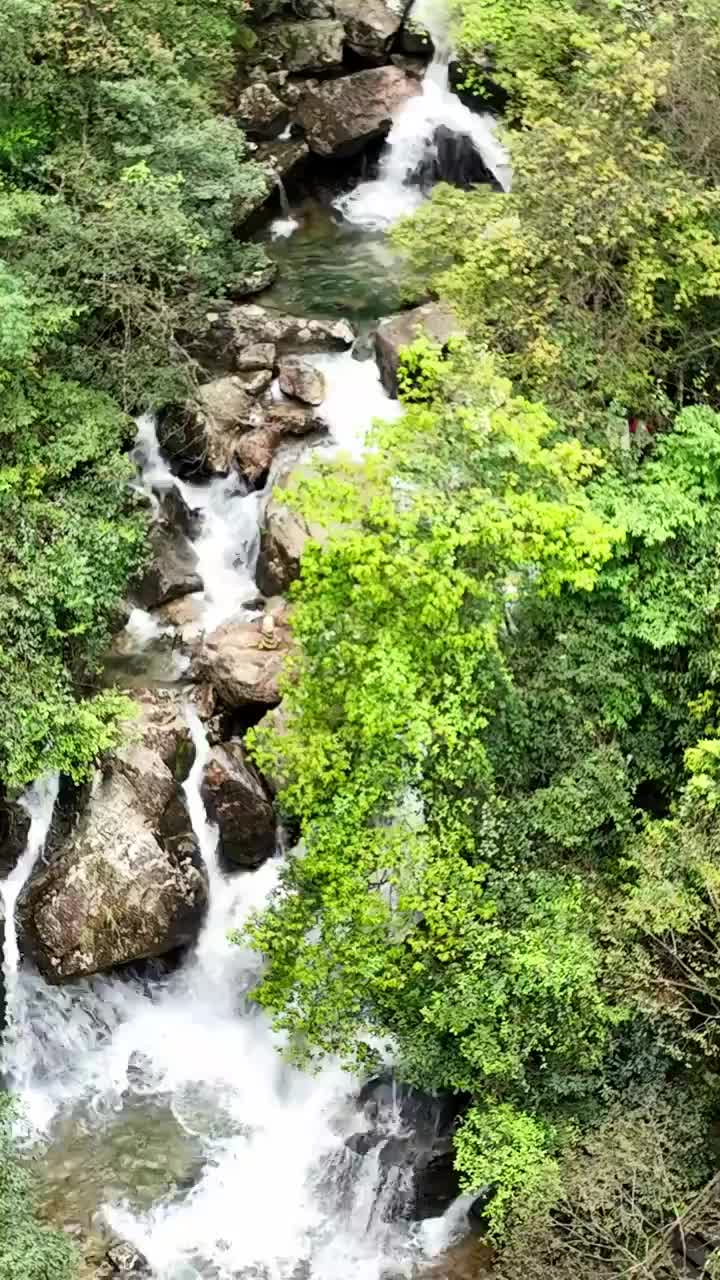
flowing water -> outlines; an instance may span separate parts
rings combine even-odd
[[[7,996],[7,1024],[2,1047],[3,1075],[23,1101],[28,1138],[42,1154],[44,1209],[56,1220],[75,1223],[84,1233],[112,1230],[135,1245],[148,1259],[158,1280],[301,1280],[375,1280],[408,1273],[442,1251],[465,1228],[467,1204],[460,1200],[442,1217],[415,1224],[390,1212],[407,1171],[381,1169],[382,1142],[363,1158],[344,1141],[368,1125],[356,1102],[359,1083],[330,1062],[317,1074],[304,1074],[285,1061],[280,1040],[247,995],[258,977],[260,958],[227,940],[269,898],[278,882],[282,851],[255,872],[225,873],[217,857],[217,833],[206,816],[200,788],[209,749],[201,721],[187,708],[197,755],[185,788],[189,811],[209,881],[209,908],[197,945],[179,968],[149,967],[51,987],[19,955],[13,915],[18,897],[42,852],[57,796],[57,778],[39,782],[23,800],[32,820],[26,851],[0,889],[5,911],[4,973]],[[199,629],[251,612],[262,494],[247,491],[236,476],[189,484],[173,475],[159,449],[153,416],[139,418],[135,453],[140,485],[158,509],[175,486],[191,511],[202,590],[194,600]],[[340,204],[345,223],[371,228],[361,253],[378,261],[378,275],[389,276],[377,227],[417,200],[407,181],[419,154],[432,145],[433,122],[466,109],[447,102],[446,61],[439,52],[420,97],[403,110],[393,128],[377,181],[361,185]],[[326,376],[327,396],[322,408],[331,436],[316,448],[361,453],[369,423],[400,411],[384,394],[374,362],[347,354],[312,357]],[[134,609],[124,635],[149,681],[155,678],[152,654],[168,630],[157,617]],[[477,142],[500,179],[505,159],[487,122],[472,116]],[[402,1129],[398,1107],[386,1106],[377,1123],[388,1139]],[[185,666],[175,655],[157,679],[182,682]],[[334,266],[340,294],[347,262]]]

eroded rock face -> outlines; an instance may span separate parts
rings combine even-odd
[[[401,0],[335,0],[336,15],[343,21],[348,46],[360,57],[370,61],[382,62],[388,53],[395,37],[399,31],[407,5]]]
[[[151,561],[135,589],[134,594],[139,604],[146,609],[152,609],[183,596],[202,589],[203,583],[197,571],[197,556],[189,541],[180,530],[163,521],[155,526],[150,532]]]
[[[343,46],[345,34],[342,22],[332,18],[316,18],[308,20],[267,23],[263,25],[257,58],[264,66],[277,66],[293,74],[311,75],[340,69],[343,61]]]
[[[418,82],[396,66],[384,66],[366,70],[335,80],[324,82],[302,95],[297,110],[297,119],[304,129],[311,151],[322,156],[349,157],[363,150],[369,142],[382,137],[388,132],[394,115],[403,103],[419,92]]]
[[[150,828],[147,815],[156,816],[166,796],[175,792],[171,772],[156,767],[138,796],[132,781],[120,771],[107,777],[98,775],[87,807],[74,834],[49,867],[31,879],[18,906],[24,946],[49,982],[57,982],[88,975],[136,960],[161,955],[195,939],[207,900],[207,882],[196,855],[177,858],[163,848]]]
[[[287,395],[295,398],[309,405],[320,405],[325,398],[326,392],[325,378],[321,371],[312,366],[309,362],[299,357],[288,356],[282,360],[279,367],[279,384],[282,391]]]
[[[238,125],[252,138],[265,140],[274,138],[284,130],[288,123],[289,115],[287,107],[263,81],[248,86],[239,96],[236,103],[236,117]]]
[[[256,573],[256,581],[261,591],[268,597],[284,594],[292,582],[299,576],[302,553],[309,539],[321,541],[327,536],[327,529],[315,523],[308,523],[302,515],[281,498],[282,491],[295,484],[304,475],[309,474],[310,467],[294,464],[280,474],[265,504],[261,517],[261,537]]]
[[[13,869],[25,848],[30,828],[30,815],[20,804],[4,797],[0,791],[0,879],[4,879]]]
[[[452,311],[441,303],[431,302],[382,320],[379,325],[375,337],[376,357],[383,385],[392,398],[396,398],[398,393],[397,378],[401,350],[412,343],[422,333],[437,343],[444,344],[452,337],[462,335],[462,329]]]
[[[276,821],[271,801],[256,770],[246,757],[240,741],[231,741],[213,748],[205,773],[202,792],[209,816],[218,826],[221,852],[226,859],[247,868],[257,867],[274,852],[276,840]]]
[[[236,361],[240,365],[247,350],[262,345],[272,345],[278,355],[347,350],[354,343],[355,332],[347,320],[326,321],[286,315],[263,307],[257,304],[247,304],[230,308],[227,312],[224,321],[229,331]]]
[[[291,648],[291,637],[284,604],[263,614],[262,618],[248,622],[225,623],[205,638],[195,659],[193,670],[196,677],[211,684],[222,701],[229,707],[238,707],[256,704],[269,707],[277,705],[280,701],[279,681],[285,660]]]
[[[158,433],[161,445],[185,474],[224,474],[232,469],[234,445],[238,436],[258,423],[254,400],[238,376],[228,375],[210,381],[199,388],[194,398],[184,406],[163,415],[158,427]]]

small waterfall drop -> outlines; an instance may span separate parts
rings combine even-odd
[[[38,781],[25,793],[20,802],[30,816],[30,825],[25,848],[14,868],[0,885],[0,896],[4,911],[3,969],[5,992],[5,1030],[3,1036],[3,1048],[6,1073],[10,1081],[22,1080],[31,1068],[27,1055],[29,1047],[26,1035],[27,1009],[24,997],[25,991],[20,972],[20,953],[16,917],[16,906],[23,888],[44,848],[48,836],[59,787],[59,774],[51,774]]]
[[[360,183],[354,190],[340,197],[335,203],[338,210],[350,224],[370,230],[384,230],[419,207],[426,195],[418,176],[436,164],[438,131],[467,138],[489,172],[503,190],[510,190],[511,176],[508,154],[496,135],[494,118],[489,113],[475,114],[451,91],[449,84],[450,47],[447,14],[438,10],[431,0],[413,7],[412,14],[427,27],[433,40],[434,52],[422,82],[421,92],[403,105],[393,121],[376,179]]]

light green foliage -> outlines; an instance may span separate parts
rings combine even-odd
[[[0,1092],[0,1280],[72,1280],[77,1271],[77,1257],[70,1241],[60,1233],[41,1224],[34,1215],[31,1176],[29,1170],[19,1162],[12,1136],[13,1105],[8,1095]]]
[[[492,1186],[496,1188],[486,1212],[489,1234],[497,1238],[503,1234],[507,1212],[521,1199],[527,1213],[538,1200],[546,1203],[558,1195],[559,1187],[557,1163],[551,1154],[557,1142],[557,1135],[532,1117],[518,1112],[509,1104],[491,1104],[483,1108],[473,1107],[464,1118],[456,1138],[457,1165],[465,1185],[470,1189]]]
[[[716,384],[718,370],[717,317],[720,294],[719,196],[717,190],[682,167],[688,149],[702,146],[694,120],[685,125],[681,88],[674,79],[673,41],[684,47],[677,21],[656,31],[590,28],[574,37],[572,76],[559,85],[520,64],[515,75],[522,92],[522,129],[508,135],[514,173],[512,194],[504,196],[479,188],[467,193],[441,186],[418,214],[398,228],[395,241],[406,253],[413,291],[427,284],[452,302],[474,336],[502,353],[503,367],[525,393],[545,400],[570,428],[605,433],[620,411],[667,421],[670,398],[708,395]]]

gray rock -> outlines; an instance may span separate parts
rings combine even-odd
[[[298,105],[297,118],[305,131],[311,151],[322,156],[348,157],[361,151],[371,142],[386,135],[399,108],[420,90],[418,82],[395,66],[384,66],[358,72],[338,80],[327,81],[304,93]]]
[[[243,372],[247,371],[272,370],[274,366],[276,357],[276,347],[271,343],[256,343],[247,347],[238,354],[236,363],[239,371]]]
[[[287,357],[280,361],[279,370],[279,384],[282,391],[287,395],[295,398],[309,405],[320,405],[326,397],[326,387],[324,375],[309,362],[299,357]]]
[[[269,707],[277,705],[280,701],[279,681],[285,659],[291,648],[291,636],[284,609],[280,608],[266,613],[259,619],[248,622],[226,623],[207,636],[195,659],[194,670],[195,677],[210,682],[226,706],[235,707],[257,704]]]
[[[203,585],[202,580],[197,571],[197,556],[192,546],[181,531],[162,523],[151,529],[149,539],[152,556],[151,561],[134,591],[135,598],[145,609],[151,609],[188,594],[201,590]]]
[[[275,817],[271,801],[256,770],[246,757],[241,742],[232,740],[222,746],[216,746],[210,755],[204,777],[202,793],[210,819],[217,824],[221,851],[225,858],[244,867],[256,867],[274,853],[277,834]]]
[[[346,320],[326,321],[282,314],[256,304],[247,304],[229,308],[224,317],[224,322],[230,332],[236,363],[240,363],[249,348],[256,349],[258,344],[274,346],[278,355],[345,350],[353,344],[355,333],[350,323]]]
[[[235,445],[238,437],[258,423],[254,401],[240,379],[233,374],[212,380],[200,387],[191,401],[164,414],[158,426],[159,437],[163,448],[186,473],[225,474],[233,468]]]
[[[335,0],[336,15],[343,21],[348,46],[360,57],[372,62],[383,62],[401,26],[406,6],[403,0]]]
[[[329,18],[269,23],[262,27],[257,56],[264,66],[279,67],[293,74],[311,75],[341,69],[343,60],[343,47],[345,34],[342,22]]]
[[[207,900],[206,876],[194,857],[175,858],[165,850],[149,827],[146,814],[158,812],[162,795],[152,795],[155,784],[165,795],[173,780],[157,770],[140,797],[128,777],[118,771],[107,777],[97,776],[87,808],[73,835],[46,870],[32,877],[23,893],[18,910],[24,946],[46,978],[55,983],[91,974],[139,959],[161,955],[195,939]]]
[[[397,374],[402,349],[411,344],[421,333],[443,345],[452,337],[462,335],[462,328],[453,313],[441,303],[431,302],[382,320],[378,326],[375,336],[376,357],[383,385],[392,398],[398,398]]]
[[[257,397],[270,388],[273,378],[273,374],[271,369],[260,369],[253,372],[242,372],[237,375],[249,395]]]
[[[236,103],[236,117],[238,125],[252,138],[265,140],[274,138],[284,130],[289,120],[288,109],[267,84],[260,82],[251,85],[240,94]]]
[[[243,475],[252,483],[257,483],[268,471],[279,448],[288,437],[297,437],[326,430],[325,423],[303,405],[271,402],[262,406],[262,425],[242,437],[237,443],[235,451],[235,460]]]

